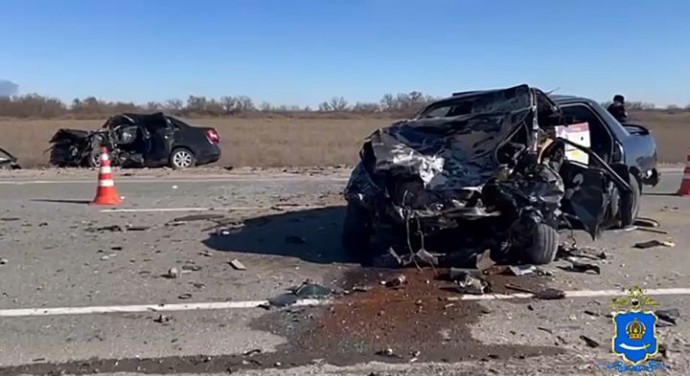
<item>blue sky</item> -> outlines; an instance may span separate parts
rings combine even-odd
[[[690,103],[690,2],[662,0],[646,1],[598,0],[563,1],[551,0],[427,0],[423,1],[385,0],[79,0],[3,0],[0,4],[0,78],[18,83],[22,93],[37,92],[67,100],[92,95],[105,99],[142,102],[199,95],[213,97],[244,94],[261,103],[314,105],[333,96],[343,96],[350,101],[378,101],[383,94],[417,90],[440,97],[454,91],[505,86],[526,82],[548,91],[560,87],[559,92],[583,95],[604,101],[619,91],[630,100],[644,100],[661,105]]]

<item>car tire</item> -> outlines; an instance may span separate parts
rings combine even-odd
[[[87,166],[90,168],[100,168],[101,162],[101,150],[98,148],[92,148],[92,149],[87,158],[88,158],[86,162]]]
[[[550,226],[544,223],[540,223],[533,234],[531,244],[524,250],[527,261],[535,265],[545,265],[554,261],[556,257],[558,249],[558,240],[559,236],[557,230]]]
[[[631,189],[631,193],[622,196],[620,214],[621,218],[621,227],[624,228],[631,226],[634,224],[639,214],[640,206],[641,191],[640,184],[635,175],[631,173],[629,176],[629,185]]]
[[[356,203],[349,202],[347,206],[342,229],[342,245],[344,250],[349,254],[358,258],[362,258],[368,254],[370,244],[371,228],[371,223],[368,212],[360,205]]]
[[[193,152],[186,148],[175,148],[171,153],[169,159],[169,163],[170,167],[177,170],[182,169],[193,167],[196,165],[196,159]]]

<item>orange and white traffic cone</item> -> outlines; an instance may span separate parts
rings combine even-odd
[[[690,153],[688,153],[686,157],[686,165],[684,169],[683,177],[679,191],[676,193],[680,196],[684,196],[685,197],[690,196]]]
[[[93,205],[119,205],[122,201],[115,187],[111,167],[110,161],[107,148],[103,147],[100,158],[101,160],[96,197],[94,199],[91,203]]]

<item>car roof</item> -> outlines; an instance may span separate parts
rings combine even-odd
[[[561,94],[559,95],[549,95],[549,99],[550,98],[557,104],[562,104],[578,102],[594,103],[598,103],[590,98],[582,97],[574,95],[565,95]]]

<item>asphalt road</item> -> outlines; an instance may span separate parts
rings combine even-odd
[[[674,196],[683,174],[679,170],[665,171],[660,185],[645,192],[640,216],[656,219],[668,235],[640,231],[608,232],[594,243],[581,233],[574,233],[580,247],[590,245],[608,258],[592,262],[601,267],[601,274],[566,271],[562,260],[550,265],[551,277],[490,276],[496,293],[516,294],[503,286],[508,283],[535,290],[545,287],[564,289],[570,296],[560,300],[539,300],[505,295],[459,298],[463,295],[442,289],[451,285],[434,279],[433,271],[405,270],[409,283],[402,291],[382,287],[377,282],[398,272],[364,270],[351,262],[339,247],[342,202],[340,195],[348,173],[336,170],[299,174],[288,172],[243,172],[208,174],[138,174],[116,177],[116,187],[125,200],[118,208],[88,206],[97,187],[87,171],[54,176],[47,172],[0,175],[0,374],[36,374],[59,370],[69,374],[125,372],[219,374],[231,371],[240,374],[336,374],[340,375],[399,374],[573,374],[612,373],[597,368],[597,363],[617,361],[610,351],[613,326],[608,314],[612,291],[637,284],[651,292],[663,308],[678,308],[680,317],[675,325],[659,328],[659,340],[668,348],[661,360],[677,375],[690,365],[688,356],[690,276],[688,272],[690,236],[690,198]],[[308,279],[330,287],[346,288],[361,284],[375,287],[316,306],[266,310],[255,306]],[[205,219],[170,224],[182,216],[216,213],[230,233],[216,235],[217,223]],[[670,238],[676,247],[633,248],[636,242]],[[229,263],[233,258],[243,262],[247,270],[235,270]],[[581,336],[593,339],[600,346],[591,348]],[[177,278],[166,277],[171,267],[178,270]],[[390,347],[393,356],[375,354]],[[118,226],[125,231],[114,231],[107,226]]]

